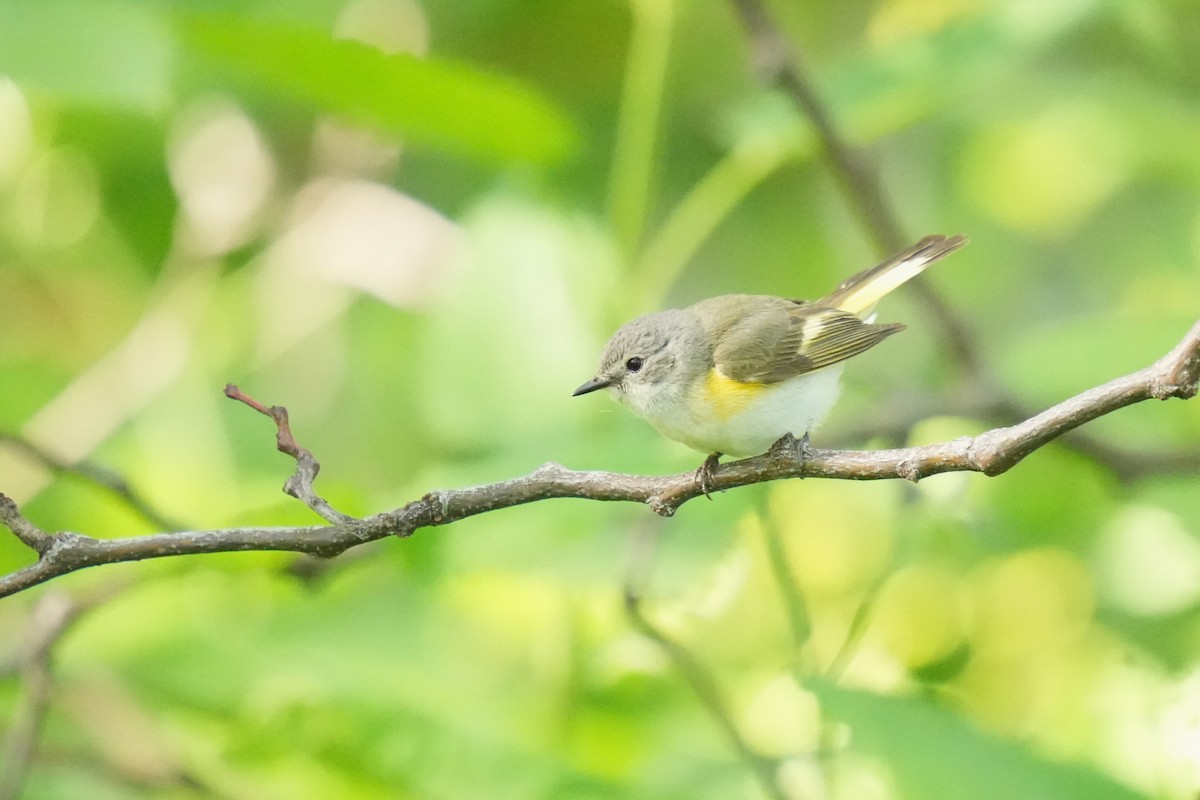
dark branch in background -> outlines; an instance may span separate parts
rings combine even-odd
[[[673,639],[655,625],[647,616],[643,607],[644,587],[649,583],[658,531],[649,527],[643,526],[633,531],[624,590],[624,604],[627,616],[634,628],[646,637],[664,653],[726,737],[737,756],[750,767],[768,797],[778,800],[787,800],[777,780],[781,762],[758,753],[742,735],[735,721],[728,704],[711,672],[684,646]]]
[[[839,681],[856,653],[858,645],[866,634],[875,606],[875,602],[886,580],[886,576],[881,576],[868,588],[859,602],[848,626],[844,639],[823,673],[824,679],[835,683]]]
[[[889,396],[889,401],[861,414],[849,425],[831,425],[823,429],[823,439],[836,448],[845,448],[875,439],[895,445],[903,443],[915,425],[931,418],[942,416],[968,417],[1002,425],[1014,418],[1012,405],[971,392],[969,396],[953,399],[921,394]],[[1127,484],[1159,475],[1174,475],[1200,472],[1200,448],[1181,449],[1172,451],[1148,452],[1126,448],[1076,430],[1063,435],[1062,444],[1110,471],[1119,482]]]
[[[61,592],[50,592],[42,596],[34,606],[27,637],[7,669],[0,669],[0,677],[11,672],[18,673],[22,679],[24,691],[9,723],[0,764],[0,800],[13,800],[21,796],[26,777],[36,753],[38,737],[50,702],[53,684],[53,648],[74,622],[85,612],[107,599],[117,589],[107,589],[100,594],[76,600]]]
[[[53,702],[55,683],[53,671],[55,649],[78,618],[123,590],[127,584],[120,582],[90,592],[76,599],[55,591],[45,594],[33,606],[25,638],[9,664],[0,665],[0,680],[16,674],[22,685],[21,697],[10,720],[0,756],[0,800],[12,800],[20,796],[38,748],[39,735],[46,713]],[[19,436],[0,433],[0,442],[59,475],[74,476],[108,493],[151,524],[165,530],[182,530],[187,527],[157,509],[120,474],[89,461],[69,462]],[[3,516],[13,517],[18,529],[15,533],[35,550],[50,545],[43,532],[28,523],[22,524],[15,510],[7,508],[8,498],[2,498]]]
[[[625,597],[625,606],[628,617],[636,630],[655,644],[666,654],[700,702],[719,726],[739,758],[752,767],[754,773],[767,796],[776,800],[788,800],[778,781],[779,762],[756,752],[738,730],[728,705],[711,674],[687,648],[676,642],[655,626],[646,616],[642,608],[641,596],[629,589]]]
[[[752,53],[752,61],[765,82],[776,85],[788,95],[810,121],[834,174],[881,256],[897,252],[907,246],[910,241],[887,195],[878,171],[863,152],[854,148],[842,133],[820,97],[794,46],[774,24],[761,0],[731,0],[746,31]],[[912,283],[924,303],[938,321],[959,362],[968,366],[971,373],[983,374],[983,364],[966,325],[925,280],[919,278]]]
[[[764,82],[777,86],[786,93],[813,125],[819,142],[833,169],[834,174],[881,254],[898,252],[908,244],[908,239],[886,195],[878,173],[862,152],[855,149],[841,133],[801,63],[797,49],[775,25],[761,0],[730,0],[747,34],[752,66]]]
[[[746,33],[752,63],[764,82],[781,90],[810,121],[836,181],[882,257],[898,251],[911,242],[885,189],[879,171],[864,152],[854,147],[838,126],[819,93],[797,49],[772,20],[763,0],[730,0]],[[989,369],[966,322],[951,308],[922,275],[910,282],[922,304],[942,329],[942,338],[966,375],[977,395],[986,399],[981,417],[1003,425],[1031,417],[1033,411],[1003,388]],[[1131,452],[1081,434],[1073,434],[1064,441],[1068,446],[1112,470],[1124,482],[1155,473],[1200,470],[1200,454],[1190,450],[1157,454]]]
[[[159,511],[138,492],[121,475],[89,461],[69,462],[54,455],[45,449],[21,437],[6,433],[0,433],[0,444],[6,445],[57,474],[73,475],[93,484],[115,496],[129,508],[160,530],[182,530],[188,527]]]
[[[780,598],[786,615],[795,653],[795,664],[798,669],[806,664],[806,649],[812,633],[812,623],[806,600],[793,572],[780,529],[771,517],[768,509],[764,507],[760,511],[761,529],[770,568],[775,582],[780,592]]]
[[[147,536],[101,540],[70,532],[46,533],[22,516],[13,501],[0,494],[0,522],[39,556],[35,564],[0,578],[0,598],[71,572],[96,565],[189,554],[257,550],[285,550],[329,557],[361,544],[390,536],[407,537],[422,528],[438,526],[487,512],[553,498],[573,498],[644,503],[661,516],[671,516],[685,502],[703,494],[693,471],[670,476],[638,476],[596,471],[574,471],[551,462],[528,475],[483,486],[432,492],[398,509],[358,520],[327,508],[325,513],[340,521],[326,526],[241,528],[156,534]],[[1199,321],[1170,353],[1146,368],[1087,391],[1015,425],[934,445],[877,451],[815,450],[802,458],[794,442],[783,440],[764,455],[718,466],[712,476],[711,489],[719,491],[783,478],[812,477],[864,480],[902,478],[914,481],[943,472],[972,471],[994,476],[1008,470],[1033,451],[1080,425],[1129,405],[1149,399],[1194,397],[1200,372],[1200,325]],[[317,466],[308,451],[294,444],[283,409],[268,410],[297,459],[297,473],[285,488],[314,506],[325,504],[311,489]],[[267,409],[254,400],[251,407]],[[234,390],[243,403],[249,399]]]

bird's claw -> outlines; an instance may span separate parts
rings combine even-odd
[[[798,456],[801,466],[805,465],[809,459],[813,457],[815,453],[811,445],[809,434],[807,430],[796,445]]]
[[[708,456],[696,471],[696,480],[703,495],[711,501],[711,493],[715,488],[715,470],[719,463],[720,453],[715,453]]]
[[[802,473],[805,465],[815,454],[810,442],[809,436],[807,432],[798,440],[791,433],[787,433],[773,444],[769,454],[783,458],[799,465]]]

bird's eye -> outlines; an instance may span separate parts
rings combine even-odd
[[[643,367],[643,359],[635,356],[627,360],[626,367],[629,372],[637,372]]]

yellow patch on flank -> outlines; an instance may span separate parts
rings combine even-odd
[[[754,382],[743,382],[727,377],[714,368],[710,370],[704,383],[703,399],[706,405],[721,418],[726,419],[743,410],[766,388],[766,384]]]

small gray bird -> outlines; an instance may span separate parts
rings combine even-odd
[[[605,347],[596,376],[574,391],[576,396],[605,388],[662,434],[710,456],[705,463],[710,473],[720,455],[747,456],[762,453],[785,435],[805,436],[823,419],[837,399],[843,363],[906,327],[900,323],[873,324],[873,307],[884,296],[925,269],[929,265],[965,245],[968,237],[936,235],[847,280],[827,296],[813,302],[761,295],[725,295],[701,301],[686,308],[661,311],[637,318],[620,327]]]

